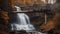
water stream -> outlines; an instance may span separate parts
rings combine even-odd
[[[23,30],[27,31],[28,34],[30,34],[28,31],[32,32],[36,29],[34,27],[30,22],[29,16],[24,13],[17,13],[17,23],[15,23],[11,24],[11,28],[12,26],[11,30],[17,30],[18,31]],[[21,8],[17,6],[14,7],[18,10],[15,12],[22,12]],[[45,34],[47,33],[42,33],[37,31],[32,34]]]
[[[35,30],[34,26],[31,24],[30,25],[30,20],[28,16],[29,15],[27,15],[24,13],[17,13],[17,25],[16,23],[12,24],[11,23],[12,29],[13,30],[27,30],[25,31],[30,30]],[[17,6],[15,6],[17,10],[17,12],[22,12],[21,8]]]

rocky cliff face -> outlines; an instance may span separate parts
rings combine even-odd
[[[8,23],[9,17],[8,16],[8,12],[1,10],[0,11],[0,34],[9,34],[8,31]]]
[[[31,4],[29,5],[36,4],[46,4],[48,3],[40,0],[17,0],[19,1],[16,0],[16,3],[21,5],[22,3],[22,5],[25,4],[23,5],[28,4],[28,5]]]
[[[60,23],[60,9],[59,8],[60,6],[59,4],[58,5],[57,4],[53,4],[51,8],[48,4],[48,7],[46,7],[46,9],[49,9],[50,11],[49,12],[45,10],[45,7],[42,6],[40,8],[43,7],[43,9],[39,9],[39,7],[36,7],[36,5],[33,6],[31,6],[35,8],[32,9],[31,7],[29,8],[26,5],[25,10],[27,8],[28,11],[30,9],[34,11],[32,13],[26,13],[30,17],[30,20],[32,25],[33,24],[35,27],[37,31],[40,31],[42,29],[42,31],[50,31],[52,29],[54,30],[54,32],[58,32],[59,33],[60,32],[60,27],[59,27],[60,26],[59,22]],[[8,7],[6,6],[5,2],[3,3],[3,2],[1,2],[1,0],[0,1],[1,2],[1,5],[0,8],[2,8],[2,10],[0,10],[0,24],[1,26],[0,26],[0,34],[5,34],[6,33],[6,34],[10,34],[7,31],[9,31],[9,29],[8,26],[7,26],[9,23],[8,21],[9,20],[8,11],[7,11],[8,10]],[[37,2],[34,2],[34,1],[30,0],[29,1],[27,0],[24,2],[24,0],[18,0],[17,3],[19,4],[20,7],[21,2],[22,4],[26,4],[27,2],[29,5],[30,3],[35,4],[36,3],[36,4],[40,4],[40,1],[39,2],[37,1]],[[14,8],[15,4],[16,1],[13,0],[11,0],[11,2],[10,5],[12,8]],[[47,15],[47,24],[45,24],[45,11],[47,12],[46,14]],[[44,2],[41,2],[41,4],[44,4]],[[35,12],[35,11],[39,11],[39,12]],[[7,10],[4,9],[7,8]],[[15,17],[15,14],[13,18]],[[35,9],[37,8],[38,10]],[[9,2],[8,2],[9,5]],[[37,5],[40,6],[40,5]],[[4,5],[5,4],[5,6]],[[44,11],[43,10],[44,9]],[[51,10],[51,9],[53,9]],[[56,13],[56,12],[58,12]],[[13,15],[11,14],[11,15]],[[2,4],[3,4],[3,5]],[[2,7],[1,7],[2,6]],[[5,7],[6,6],[6,7]],[[40,11],[39,10],[40,10]],[[42,11],[41,10],[42,10]],[[34,12],[34,13],[33,13]],[[54,29],[55,29],[55,30]]]

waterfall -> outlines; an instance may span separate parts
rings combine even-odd
[[[42,33],[37,31],[33,31],[36,29],[34,27],[30,22],[29,16],[24,13],[17,13],[17,23],[15,23],[11,24],[11,29],[12,31],[17,30],[17,31],[24,30],[29,34],[31,34],[28,32],[32,32],[32,34],[45,34],[47,33]],[[16,12],[22,12],[21,8],[17,6],[15,6],[17,10]]]
[[[56,0],[48,0],[49,5],[50,4],[52,4],[56,3]]]
[[[12,29],[10,30],[34,30],[35,29],[33,25],[31,23],[30,25],[30,20],[28,16],[29,15],[27,15],[24,13],[17,13],[17,23],[15,23],[11,24]],[[21,8],[17,6],[15,6],[17,10],[16,12],[22,12]]]

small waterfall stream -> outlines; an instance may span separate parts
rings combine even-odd
[[[28,16],[29,15],[27,15],[24,13],[17,13],[17,19],[18,23],[16,24],[17,23],[11,24],[12,28],[12,30],[27,30],[25,31],[30,30],[35,30],[35,29],[31,23],[30,25],[30,20]],[[17,8],[17,12],[22,12],[21,8],[17,6],[14,6]]]
[[[30,19],[29,19],[28,15],[27,15],[24,13],[17,13],[17,23],[15,23],[11,24],[12,29],[11,27],[11,29],[12,31],[17,30],[17,31],[24,30],[29,34],[31,33],[28,32],[34,32],[32,34],[45,34],[47,33],[42,33],[37,31],[33,31],[35,30],[34,26],[30,23]],[[17,9],[17,12],[22,12],[21,8],[17,6],[14,7]]]

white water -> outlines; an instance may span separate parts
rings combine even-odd
[[[49,5],[50,4],[52,4],[56,3],[56,0],[48,0]]]
[[[35,33],[34,31],[35,29],[33,25],[31,23],[30,25],[30,20],[28,16],[29,15],[27,15],[24,13],[17,13],[17,21],[19,22],[11,24],[12,29],[10,30],[18,30],[16,31],[24,30],[29,34],[31,34],[28,32],[32,32],[32,34],[45,34],[47,33],[43,33],[36,31]],[[18,6],[14,6],[17,8],[17,12],[22,12],[21,8],[18,7]]]
[[[17,23],[11,24],[12,28],[12,30],[35,30],[35,29],[31,23],[30,25],[30,20],[28,16],[29,15],[27,15],[24,13],[17,13],[17,15],[18,19],[17,17],[18,23],[16,24]],[[17,6],[15,6],[17,10],[17,12],[22,12],[21,8]]]

